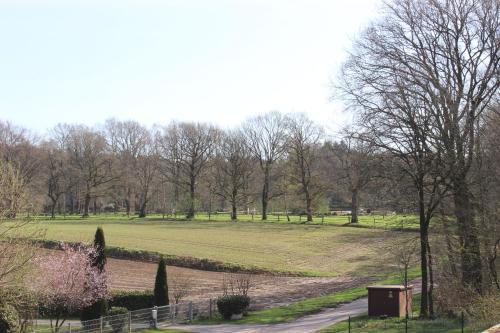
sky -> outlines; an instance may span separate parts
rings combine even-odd
[[[305,112],[314,120],[332,130],[341,128],[349,119],[340,102],[331,100],[333,83],[355,37],[377,16],[378,0],[95,0],[0,0],[0,118],[42,133],[60,123],[79,123],[94,125],[112,117],[122,120],[136,120],[146,125],[167,124],[172,120],[209,122],[225,128],[236,126],[246,118],[273,110],[284,112]]]

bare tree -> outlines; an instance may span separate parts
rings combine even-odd
[[[190,276],[186,274],[178,273],[179,274],[174,274],[169,282],[169,288],[171,292],[172,296],[174,300],[174,304],[178,304],[183,299],[189,295],[189,293],[193,288],[194,284],[193,280]]]
[[[15,126],[8,122],[4,122],[0,121],[0,156],[4,161],[13,165],[18,171],[22,177],[23,181],[26,185],[30,184],[38,173],[40,164],[40,157],[36,150],[37,137],[24,128]]]
[[[139,217],[146,217],[146,207],[152,193],[152,188],[158,168],[158,162],[156,145],[156,141],[152,137],[148,135],[148,139],[138,157],[135,173],[138,183],[140,191],[139,192]]]
[[[475,156],[475,132],[476,121],[496,93],[499,85],[498,74],[500,66],[500,46],[498,42],[500,27],[499,2],[487,0],[473,1],[460,1],[394,0],[385,5],[386,16],[369,27],[356,43],[355,50],[343,70],[344,89],[353,105],[357,105],[360,114],[367,114],[373,110],[385,109],[383,99],[391,95],[398,95],[402,90],[421,106],[427,117],[431,129],[429,145],[440,158],[442,176],[450,180],[461,247],[461,268],[463,285],[482,291],[482,267],[480,245],[470,187],[470,169]]]
[[[262,220],[267,220],[267,212],[270,199],[279,193],[272,193],[272,172],[276,161],[283,157],[286,152],[287,126],[287,121],[285,116],[278,112],[271,112],[264,115],[249,119],[243,124],[243,130],[247,138],[252,153],[258,162],[263,175],[262,194],[261,198],[262,202]]]
[[[112,172],[112,159],[109,153],[106,141],[102,134],[89,128],[84,126],[62,125],[58,125],[54,132],[59,141],[63,143],[71,164],[78,172],[79,181],[82,183],[84,195],[84,208],[82,217],[88,217],[91,199],[103,194],[102,186],[107,185],[116,179]]]
[[[155,169],[151,163],[151,156],[154,150],[151,146],[153,141],[151,134],[147,129],[135,121],[120,121],[113,119],[108,119],[105,124],[106,136],[110,147],[113,153],[117,157],[116,173],[120,178],[121,189],[123,187],[125,207],[127,215],[129,215],[134,206],[133,198],[137,195],[139,199],[139,211],[141,216],[141,207],[145,201],[143,199],[149,196],[143,192],[145,188],[149,191],[150,177]]]
[[[20,285],[27,268],[35,255],[31,243],[26,239],[39,237],[43,235],[33,225],[33,221],[28,218],[20,218],[12,219],[12,216],[16,216],[19,212],[25,212],[29,204],[30,199],[22,172],[12,164],[0,160],[0,290],[9,286]]]
[[[351,196],[351,223],[358,223],[359,203],[359,199],[360,193],[376,175],[376,160],[374,146],[367,142],[359,139],[356,134],[346,131],[340,143],[332,145],[333,158],[337,161],[338,167],[337,172],[339,173],[337,179],[346,186]]]
[[[164,129],[159,138],[159,147],[161,156],[161,171],[171,182],[176,184],[188,191],[188,205],[186,214],[186,218],[190,219],[194,217],[195,213],[195,206],[197,183],[201,174],[204,170],[213,154],[219,135],[219,131],[215,127],[198,123],[194,124],[190,123],[173,123]]]
[[[51,201],[50,208],[51,218],[55,218],[55,213],[57,205],[60,199],[65,193],[69,192],[72,187],[74,182],[71,177],[70,168],[67,157],[62,147],[59,147],[55,141],[50,141],[42,143],[42,147],[45,157],[44,163],[46,175],[47,195]]]
[[[243,134],[239,131],[228,131],[222,135],[220,143],[216,152],[214,168],[216,183],[216,194],[228,201],[231,205],[231,220],[237,221],[237,208],[240,203],[246,199],[244,191],[247,188],[249,179],[253,169],[251,156],[249,152],[247,143]]]
[[[312,121],[304,114],[293,114],[289,116],[289,138],[288,142],[289,158],[291,161],[293,171],[291,175],[293,183],[300,184],[299,194],[303,195],[305,203],[305,209],[307,216],[307,222],[313,221],[313,203],[317,197],[323,193],[321,168],[319,167],[320,153],[320,144],[324,134],[323,129]]]

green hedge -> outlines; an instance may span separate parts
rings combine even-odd
[[[298,276],[305,275],[298,272],[288,272],[267,270],[254,267],[246,267],[235,264],[226,263],[214,260],[206,259],[202,259],[191,257],[183,257],[172,255],[165,255],[158,252],[129,249],[121,247],[106,246],[105,252],[107,257],[119,259],[124,259],[141,261],[158,262],[162,255],[167,265],[181,267],[190,268],[208,271],[241,273],[266,274],[285,276]],[[34,244],[44,248],[53,249],[60,249],[62,243],[58,241],[48,240],[34,240]],[[73,245],[77,245],[78,243],[65,242],[65,244]]]
[[[154,305],[154,297],[152,291],[119,291],[112,293],[112,297],[109,301],[109,304],[112,308],[117,307],[125,308],[131,311],[136,310],[153,307]]]

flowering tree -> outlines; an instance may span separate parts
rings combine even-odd
[[[108,298],[107,283],[107,276],[105,272],[100,272],[96,267],[92,266],[93,259],[96,255],[96,251],[94,247],[79,246],[70,246],[62,244],[63,251],[61,255],[57,255],[46,257],[39,261],[39,267],[40,271],[34,285],[44,315],[50,316],[51,327],[54,332],[58,332],[60,328],[70,314],[81,310],[99,300]]]

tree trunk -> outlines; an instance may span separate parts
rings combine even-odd
[[[88,191],[85,195],[84,206],[84,211],[82,215],[83,218],[85,218],[89,216],[89,209],[91,198],[90,194]]]
[[[454,192],[453,192],[455,208],[455,214],[458,226],[458,230],[460,241],[461,268],[462,278],[462,286],[474,289],[480,293],[482,292],[482,266],[480,250],[480,245],[478,231],[474,217],[473,207],[469,190],[464,176],[460,178],[456,177],[454,185]]]
[[[307,220],[308,222],[312,222],[313,221],[312,210],[312,200],[310,196],[309,191],[306,191],[305,196],[306,194],[306,208]]]
[[[126,212],[127,216],[130,216],[131,207],[130,200],[127,198],[126,197],[124,201],[125,201]]]
[[[425,203],[425,198],[423,186],[423,182],[422,182],[416,186],[418,186],[419,205],[419,218],[420,240],[420,255],[421,277],[421,291],[420,314],[420,318],[428,318],[429,314],[428,289],[428,252],[427,254],[428,246],[428,222],[426,218]]]
[[[358,210],[359,206],[358,199],[358,191],[357,189],[353,189],[352,192],[351,211],[351,223],[358,223]]]
[[[428,298],[428,302],[429,316],[434,319],[434,307],[433,298],[434,282],[433,267],[433,263],[430,246],[429,241],[427,241],[428,264],[429,272],[429,283]]]
[[[237,208],[235,202],[233,202],[232,205],[231,219],[232,221],[236,221],[237,219]]]
[[[56,202],[53,198],[52,200],[51,211],[51,218],[54,219],[55,219],[55,212],[56,206],[57,200]]]
[[[263,220],[267,220],[267,213],[269,197],[269,170],[267,169],[265,170],[264,171],[264,182],[262,194],[262,215],[261,219]]]
[[[140,206],[139,215],[140,218],[142,218],[146,217],[146,208],[147,204],[145,200],[144,200]]]
[[[188,211],[185,218],[190,219],[194,218],[195,212],[195,180],[192,176],[190,183],[190,199]]]

